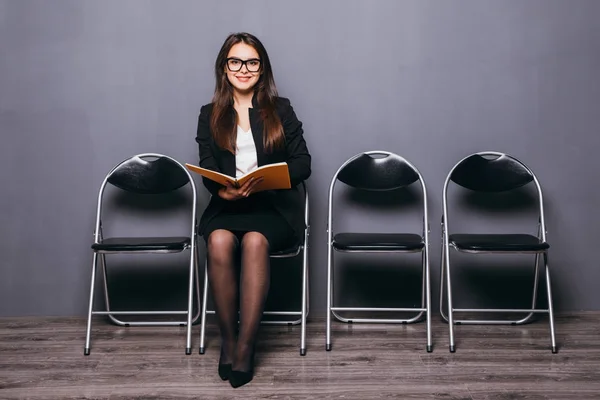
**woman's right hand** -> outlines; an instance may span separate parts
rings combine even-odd
[[[263,180],[262,176],[261,178],[250,178],[245,184],[238,188],[234,186],[229,184],[226,186],[221,188],[218,193],[220,197],[224,199],[229,201],[233,201],[248,197],[253,193],[256,186],[259,183]]]

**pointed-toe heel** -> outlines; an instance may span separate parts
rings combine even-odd
[[[246,372],[244,371],[238,371],[232,370],[230,375],[229,380],[230,383],[233,388],[237,388],[242,386],[252,381],[253,377],[253,371]]]
[[[232,364],[230,363],[228,364],[219,364],[218,367],[218,373],[220,377],[223,381],[229,380],[231,375],[232,369]]]

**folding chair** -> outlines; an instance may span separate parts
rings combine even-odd
[[[191,326],[198,318],[200,312],[196,239],[196,191],[193,179],[184,166],[172,158],[162,154],[147,153],[136,155],[123,161],[114,167],[104,178],[99,191],[94,235],[92,271],[84,355],[90,355],[91,325],[93,315],[107,315],[114,324],[124,326],[158,326],[181,325],[187,326],[186,354],[191,354]],[[190,250],[187,311],[150,311],[146,310],[128,311],[112,311],[110,307],[106,262],[106,254],[130,254],[153,253],[159,254],[183,252],[185,250]],[[137,195],[153,195],[171,192],[188,184],[192,193],[190,227],[190,235],[186,237],[103,237],[102,214],[105,188],[107,184]],[[102,266],[106,311],[95,311],[93,302],[98,258]],[[173,315],[185,315],[187,319],[175,321],[154,320],[146,321],[124,321],[116,317],[122,315],[156,316]],[[197,313],[192,320],[193,307],[192,303],[194,278],[196,282]]]
[[[426,186],[421,175],[415,166],[399,155],[385,151],[371,151],[358,154],[345,161],[332,178],[329,191],[328,228],[328,261],[327,292],[326,351],[332,350],[331,333],[331,316],[342,322],[393,323],[410,323],[419,321],[425,312],[426,316],[427,353],[433,351],[431,332],[431,310],[430,275],[428,249],[428,215]],[[333,250],[340,252],[357,253],[411,253],[420,252],[422,256],[422,273],[421,306],[408,308],[344,307],[334,306],[334,281],[333,277],[334,263]],[[334,188],[338,180],[355,189],[370,191],[390,191],[406,187],[418,181],[421,189],[423,213],[422,220],[422,233],[364,233],[346,232],[334,233],[333,223],[334,201]],[[339,312],[419,312],[414,318],[406,319],[350,318],[340,317]]]
[[[520,325],[528,322],[535,313],[548,313],[549,317],[552,353],[557,353],[554,323],[550,276],[547,260],[549,245],[546,239],[546,228],[542,192],[541,186],[533,172],[519,160],[505,153],[487,151],[469,155],[457,163],[450,171],[445,181],[443,195],[442,233],[443,237],[441,274],[440,283],[440,311],[443,318],[449,324],[450,352],[455,352],[454,324],[490,324],[499,325],[503,324]],[[534,280],[532,294],[532,305],[530,309],[453,308],[450,260],[450,248],[463,253],[479,254],[483,253],[504,254],[535,254]],[[494,194],[514,190],[533,182],[535,187],[539,212],[537,236],[521,233],[450,233],[448,206],[448,188],[450,182],[475,192]],[[482,320],[472,319],[454,320],[454,314],[458,312],[480,313],[528,313],[523,319],[507,320],[492,319]],[[539,276],[539,260],[541,254],[544,259],[544,265],[548,305],[548,309],[536,309],[536,304]],[[447,316],[444,312],[443,306],[445,285],[447,290]]]
[[[265,325],[296,325],[300,324],[301,328],[300,349],[300,356],[306,355],[306,320],[309,310],[309,277],[308,254],[308,238],[310,230],[309,219],[309,199],[308,190],[305,183],[301,182],[304,194],[304,206],[305,228],[303,241],[292,248],[276,252],[270,254],[270,258],[275,259],[290,258],[294,258],[302,255],[302,283],[301,310],[297,311],[264,311],[263,315],[287,317],[287,319],[278,320],[260,321]],[[207,310],[207,301],[209,285],[207,263],[205,263],[205,273],[201,317],[200,342],[199,354],[205,354],[205,340],[206,314],[215,314],[215,310]],[[299,316],[299,318],[294,320],[288,317]]]

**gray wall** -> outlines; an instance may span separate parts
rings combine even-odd
[[[402,154],[418,166],[427,182],[430,196],[433,288],[436,299],[439,268],[441,191],[446,173],[463,155],[482,150],[506,151],[525,161],[537,173],[545,192],[556,303],[558,310],[600,310],[596,246],[600,189],[596,184],[600,160],[595,154],[600,143],[600,47],[600,2],[595,0],[415,1],[205,1],[62,1],[0,0],[0,175],[2,186],[0,209],[0,315],[84,315],[89,285],[93,223],[97,190],[104,175],[117,162],[139,152],[163,152],[185,162],[198,161],[194,138],[199,107],[211,99],[213,87],[213,62],[225,36],[232,31],[251,31],[262,39],[270,54],[280,94],[290,98],[305,126],[306,138],[313,156],[311,236],[311,303],[315,314],[323,314],[325,306],[327,189],[330,177],[345,159],[365,149],[385,149]],[[350,275],[337,274],[351,301],[373,293],[371,285],[353,283],[347,276],[367,277],[356,262],[341,259]],[[357,220],[362,227],[371,221],[371,229],[394,229],[384,211],[342,204],[341,210],[373,212],[376,216]],[[378,258],[370,266],[380,271],[391,294],[381,296],[386,302],[400,296],[390,282],[393,273],[388,258]],[[397,274],[401,287],[418,276],[411,268],[406,280]],[[464,287],[479,285],[472,274]],[[480,230],[489,227],[480,219],[474,221]],[[206,204],[206,192],[202,191],[200,207]]]

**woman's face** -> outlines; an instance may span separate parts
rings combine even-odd
[[[228,79],[235,91],[242,93],[246,93],[252,90],[258,81],[262,70],[261,61],[257,52],[253,47],[241,42],[233,45],[228,54],[225,70]]]

